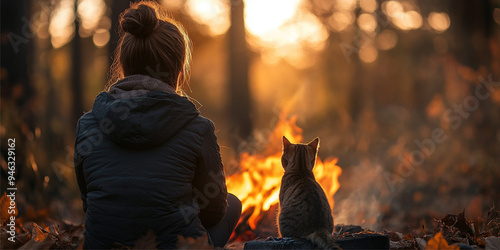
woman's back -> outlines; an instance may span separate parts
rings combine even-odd
[[[110,81],[105,90],[96,97],[92,110],[81,117],[78,123],[75,148],[75,171],[86,215],[85,248],[99,249],[120,246],[133,246],[137,240],[151,229],[156,235],[156,242],[159,248],[175,248],[178,236],[199,237],[208,232],[208,238],[213,246],[223,247],[227,242],[239,219],[241,212],[241,202],[233,195],[227,195],[224,172],[213,123],[200,115],[194,104],[185,97],[177,94],[181,88],[189,79],[191,51],[189,37],[181,25],[167,15],[156,1],[141,1],[134,3],[120,15],[120,37],[111,69]]]
[[[186,98],[173,93],[173,89],[165,88],[159,80],[144,75],[132,75],[123,79],[113,86],[109,92],[102,92],[96,99],[92,111],[84,115],[79,121],[75,149],[75,165],[86,212],[86,248],[112,248],[115,242],[130,246],[150,228],[156,233],[160,248],[174,247],[178,235],[193,237],[201,236],[204,232],[203,226],[210,226],[218,222],[224,215],[227,195],[221,162],[212,122],[200,116],[194,105]],[[205,194],[206,186],[211,186],[216,193]]]

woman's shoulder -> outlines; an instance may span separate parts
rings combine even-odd
[[[77,123],[77,127],[85,127],[94,125],[98,125],[96,120],[92,112],[92,110],[90,110],[82,115],[79,119]]]
[[[205,134],[208,132],[212,132],[215,130],[215,126],[213,122],[208,118],[201,115],[199,115],[191,121],[186,127],[187,130],[195,131],[200,134]]]
[[[82,135],[90,133],[90,132],[99,130],[99,125],[97,121],[92,113],[92,109],[82,115],[79,119],[77,123],[76,138],[82,137]]]

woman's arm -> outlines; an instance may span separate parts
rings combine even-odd
[[[193,189],[194,194],[200,207],[200,212],[199,216],[204,227],[210,227],[216,225],[223,217],[226,211],[227,205],[227,189],[225,180],[225,176],[221,159],[219,147],[217,143],[217,139],[214,132],[215,128],[212,122],[210,122],[205,132],[202,144],[201,155],[197,171],[194,178]]]
[[[80,135],[79,127],[79,121],[78,123],[76,133],[75,145],[74,152],[74,158],[75,172],[77,180],[78,185],[81,193],[81,198],[83,202],[83,209],[85,213],[87,210],[87,187],[86,182],[84,176],[82,165],[83,165],[83,158],[78,152],[79,146],[78,148],[78,143]]]

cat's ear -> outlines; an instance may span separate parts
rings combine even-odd
[[[318,151],[319,143],[319,139],[318,137],[316,138],[307,145],[310,147],[316,152]]]
[[[283,149],[284,149],[288,148],[291,144],[289,140],[284,136],[283,137]]]

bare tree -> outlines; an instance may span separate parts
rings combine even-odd
[[[248,56],[245,32],[244,11],[244,3],[240,0],[230,0],[231,6],[231,25],[228,32],[229,40],[228,52],[229,56],[228,64],[229,76],[228,81],[229,105],[229,115],[231,123],[231,129],[235,135],[233,141],[236,145],[239,140],[247,138],[252,133],[252,124],[250,116],[251,108],[251,99],[249,87],[248,72],[249,61]]]
[[[127,0],[112,0],[111,3],[111,21],[110,40],[108,44],[109,58],[110,66],[111,64],[114,56],[114,52],[117,46],[117,44],[119,37],[118,30],[119,32],[119,17],[122,12],[129,7],[131,1]]]
[[[79,35],[79,31],[80,23],[76,17],[74,21],[75,29],[75,34],[72,40],[71,46],[72,60],[72,71],[71,86],[73,95],[72,104],[73,102],[72,122],[73,130],[77,129],[76,128],[76,124],[81,115],[83,115],[84,109],[83,101],[82,80],[82,68],[81,43],[81,39]],[[75,13],[77,13],[78,2],[75,0],[74,7]]]

